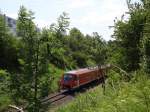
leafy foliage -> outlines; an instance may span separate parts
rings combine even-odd
[[[9,73],[5,71],[0,69],[0,111],[4,111],[12,101],[11,102],[10,94],[7,94],[10,92],[9,88],[10,74]]]
[[[137,72],[133,75],[136,76],[129,82],[125,82],[121,80],[119,74],[115,72],[111,73],[111,75],[113,74],[112,78],[110,78],[106,84],[106,90],[104,95],[101,87],[97,87],[88,91],[87,93],[81,94],[72,102],[67,105],[61,107],[56,111],[59,112],[86,112],[99,112],[97,111],[104,112],[117,112],[115,111],[124,112],[144,112],[149,111],[150,99],[150,81],[147,76],[147,74],[145,74],[142,72]]]
[[[140,9],[136,8],[136,9],[130,12],[130,17],[129,21],[125,21],[125,22],[121,20],[122,21],[117,21],[117,23],[115,23],[114,39],[115,37],[116,41],[120,41],[118,43],[118,47],[120,47],[120,53],[123,54],[124,60],[122,60],[122,67],[129,71],[133,71],[138,69],[139,68],[140,60],[140,41],[142,37],[143,25],[143,24],[145,21],[145,16],[142,12],[142,9]]]
[[[11,71],[18,71],[19,67],[19,63],[17,59],[18,59],[18,42],[15,38],[9,31],[6,24],[5,23],[5,16],[0,15],[0,52],[1,50],[0,57],[0,64],[1,62],[0,66],[1,68],[10,70]]]
[[[34,19],[34,14],[32,11],[28,11],[25,7],[21,7],[18,15],[17,26],[17,36],[13,36],[10,32],[5,21],[5,16],[0,16],[0,68],[4,69],[6,70],[0,70],[0,106],[1,106],[0,111],[5,109],[9,103],[14,103],[20,105],[26,106],[28,111],[37,112],[42,108],[40,104],[40,99],[46,96],[50,93],[56,91],[58,87],[57,83],[63,72],[63,71],[73,69],[99,65],[107,63],[112,63],[124,69],[131,74],[131,80],[125,80],[126,76],[123,74],[116,73],[115,71],[111,71],[106,86],[106,94],[102,94],[102,88],[95,89],[88,93],[84,96],[82,95],[72,103],[65,107],[61,107],[58,111],[62,112],[67,111],[77,112],[82,110],[87,112],[94,111],[111,112],[109,111],[130,112],[145,112],[145,111],[149,112],[150,103],[149,99],[150,89],[148,73],[150,72],[150,40],[149,36],[150,26],[149,28],[150,20],[150,0],[142,0],[138,3],[131,3],[131,0],[127,0],[129,11],[129,16],[128,20],[123,20],[124,14],[120,20],[116,19],[114,25],[114,32],[113,36],[114,40],[106,41],[102,39],[100,35],[96,32],[91,35],[85,35],[77,28],[69,28],[70,20],[67,13],[63,12],[59,17],[56,22],[52,24],[49,28],[45,28],[39,31],[33,21]],[[137,71],[140,69],[144,70],[145,72]],[[6,94],[9,90],[10,94]],[[4,105],[1,103],[4,102]]]
[[[33,16],[33,12],[29,11],[28,11],[22,6],[20,9],[17,26],[18,28],[18,35],[22,37],[22,39],[21,41],[23,45],[22,50],[25,52],[22,52],[21,56],[22,56],[21,58],[24,63],[23,64],[23,73],[20,79],[21,81],[20,88],[19,86],[20,92],[17,94],[20,94],[21,98],[27,101],[27,107],[28,111],[33,111],[38,112],[40,107],[40,102],[39,100],[41,96],[40,92],[42,92],[43,88],[40,87],[42,87],[41,84],[42,83],[42,85],[47,83],[49,79],[48,71],[48,67],[47,52],[46,43],[42,43],[42,41],[40,36],[41,35],[37,33],[37,31],[36,27],[33,22],[34,17]],[[44,76],[46,82],[39,82],[41,78],[42,80]],[[47,90],[48,88],[49,90],[48,85],[44,85],[47,86]]]

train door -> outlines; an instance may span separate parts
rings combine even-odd
[[[80,86],[79,81],[79,76],[77,74],[77,86],[79,87]]]
[[[79,76],[77,75],[76,74],[74,78],[75,82],[75,87],[79,87],[80,83],[79,82]]]

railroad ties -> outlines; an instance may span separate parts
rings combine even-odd
[[[73,99],[73,97],[70,93],[70,91],[66,90],[61,90],[63,91],[52,94],[45,98],[41,100],[41,102],[43,105],[48,104],[56,105],[59,104],[59,105],[63,103],[65,102],[63,101],[66,101],[70,99]]]

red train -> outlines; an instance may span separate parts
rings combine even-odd
[[[75,70],[64,73],[62,77],[59,82],[60,89],[72,89],[77,88],[81,86],[91,82],[95,80],[97,80],[103,77],[105,73],[106,68],[105,67],[97,68],[99,67],[95,67],[93,68],[87,68]]]

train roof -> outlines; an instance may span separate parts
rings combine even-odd
[[[105,65],[100,66],[100,69],[98,66],[85,68],[74,70],[66,72],[64,73],[66,74],[79,75],[86,73],[92,72],[93,71],[97,71],[99,69],[100,70],[104,70],[111,67],[111,65],[109,64]]]
[[[93,67],[95,68],[84,68],[76,70],[74,70],[66,72],[66,74],[69,74],[78,75],[90,72],[97,70],[98,70],[98,67]]]

